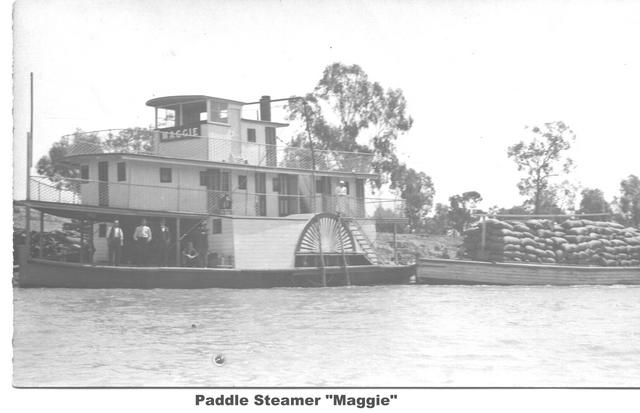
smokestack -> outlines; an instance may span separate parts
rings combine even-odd
[[[265,121],[271,121],[271,115],[270,96],[266,95],[265,95],[260,98],[260,120]]]

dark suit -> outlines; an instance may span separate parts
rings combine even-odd
[[[109,265],[119,266],[122,254],[123,239],[124,237],[122,229],[120,228],[111,227],[108,236],[108,247]]]
[[[159,243],[160,261],[161,265],[166,267],[169,263],[169,258],[171,251],[170,252],[171,240],[171,234],[169,228],[166,226],[161,226],[160,229]]]

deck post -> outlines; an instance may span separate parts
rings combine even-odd
[[[398,259],[397,250],[397,225],[394,221],[393,226],[393,239],[394,259],[394,264],[397,264]]]
[[[176,218],[176,267],[180,267],[181,265],[181,250],[180,246],[181,242],[180,238],[181,234],[180,223],[180,218]]]
[[[486,216],[483,216],[481,223],[481,251],[483,252],[485,251],[486,243]]]
[[[343,262],[346,281],[347,285],[349,286],[351,285],[351,281],[350,274],[348,268],[348,263],[346,257],[345,251],[344,250],[344,246],[341,241],[341,243],[340,243]],[[338,216],[338,219],[341,226],[343,226],[343,221],[341,216]]]
[[[81,247],[80,254],[80,263],[84,263],[84,247],[85,249],[84,228],[85,222],[83,218],[80,222],[80,243]]]
[[[44,241],[43,243],[44,227],[44,212],[40,210],[40,225],[39,246],[39,258],[43,258],[43,247]]]
[[[94,222],[93,220],[89,220],[89,224],[90,230],[88,236],[88,242],[89,260],[88,260],[90,264],[93,264],[94,246],[94,235],[93,228]]]

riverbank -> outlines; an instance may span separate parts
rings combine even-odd
[[[422,234],[397,234],[398,261],[402,263],[409,263],[415,260],[416,255],[423,258],[455,258],[458,250],[464,239],[460,236]],[[386,260],[392,260],[394,255],[393,234],[381,232],[377,234],[376,245],[377,252]]]

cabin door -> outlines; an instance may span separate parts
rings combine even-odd
[[[256,206],[256,216],[267,216],[267,208],[266,185],[266,174],[264,173],[256,172],[255,177]]]
[[[99,206],[108,206],[109,202],[108,169],[108,162],[102,161],[98,162],[99,200]]]
[[[270,166],[273,167],[277,166],[277,157],[276,138],[275,127],[266,127],[265,130],[266,155],[266,166]]]
[[[217,169],[207,169],[205,172],[205,184],[207,188],[207,213],[224,213],[224,210],[229,210],[232,208],[231,197],[229,193],[230,189],[230,172]]]
[[[279,174],[280,185],[279,206],[279,216],[285,216],[299,213],[298,179],[298,175],[293,175]]]

